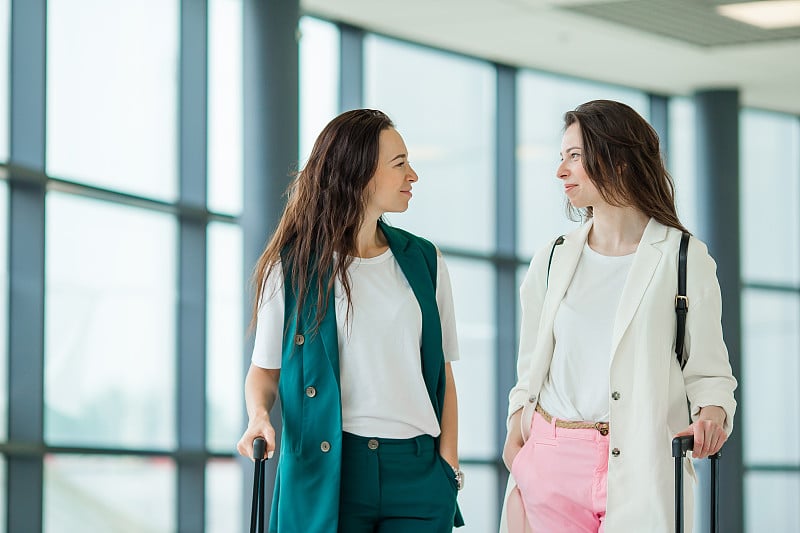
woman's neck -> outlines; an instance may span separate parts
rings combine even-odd
[[[361,258],[371,258],[383,254],[388,248],[388,243],[382,231],[379,230],[376,219],[363,222],[356,237],[356,245],[355,256]]]
[[[649,217],[637,209],[630,207],[621,207],[603,206],[593,210],[593,224],[588,239],[589,246],[594,250],[602,255],[615,256],[627,255],[635,252],[647,225],[649,221]]]

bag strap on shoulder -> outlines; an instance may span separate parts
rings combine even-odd
[[[686,279],[689,233],[684,232],[682,235],[679,249],[678,266],[678,290],[675,302],[675,308],[677,321],[677,325],[675,349],[676,356],[681,369],[685,367],[686,361],[683,356],[684,349],[686,317],[689,305],[686,286]]]
[[[552,261],[556,246],[563,244],[565,236],[561,235],[554,241],[549,258],[548,263],[546,281],[546,287],[549,283],[549,275],[551,267]]]

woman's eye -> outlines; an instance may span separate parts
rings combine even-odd
[[[570,153],[570,158],[574,161],[579,160],[580,158],[580,153],[572,153],[571,155]]]

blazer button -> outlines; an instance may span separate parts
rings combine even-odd
[[[307,397],[312,398],[316,396],[316,389],[312,386],[310,386],[306,388],[305,392]]]
[[[619,392],[618,391],[614,391],[612,394],[612,399],[615,400],[619,400],[621,396]]]
[[[295,344],[298,345],[303,345],[304,343],[304,336],[301,334],[297,334],[295,337]]]
[[[535,395],[531,395],[528,399],[529,403],[535,403],[536,401],[536,397]]]
[[[611,453],[613,457],[618,457],[620,454],[621,453],[619,449],[618,448],[614,448]]]
[[[320,448],[322,452],[326,453],[330,451],[331,447],[329,442],[327,441],[322,441],[320,445]]]

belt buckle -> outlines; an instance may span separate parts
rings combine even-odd
[[[602,436],[606,436],[609,432],[609,424],[606,422],[599,422],[595,424],[595,428]]]

